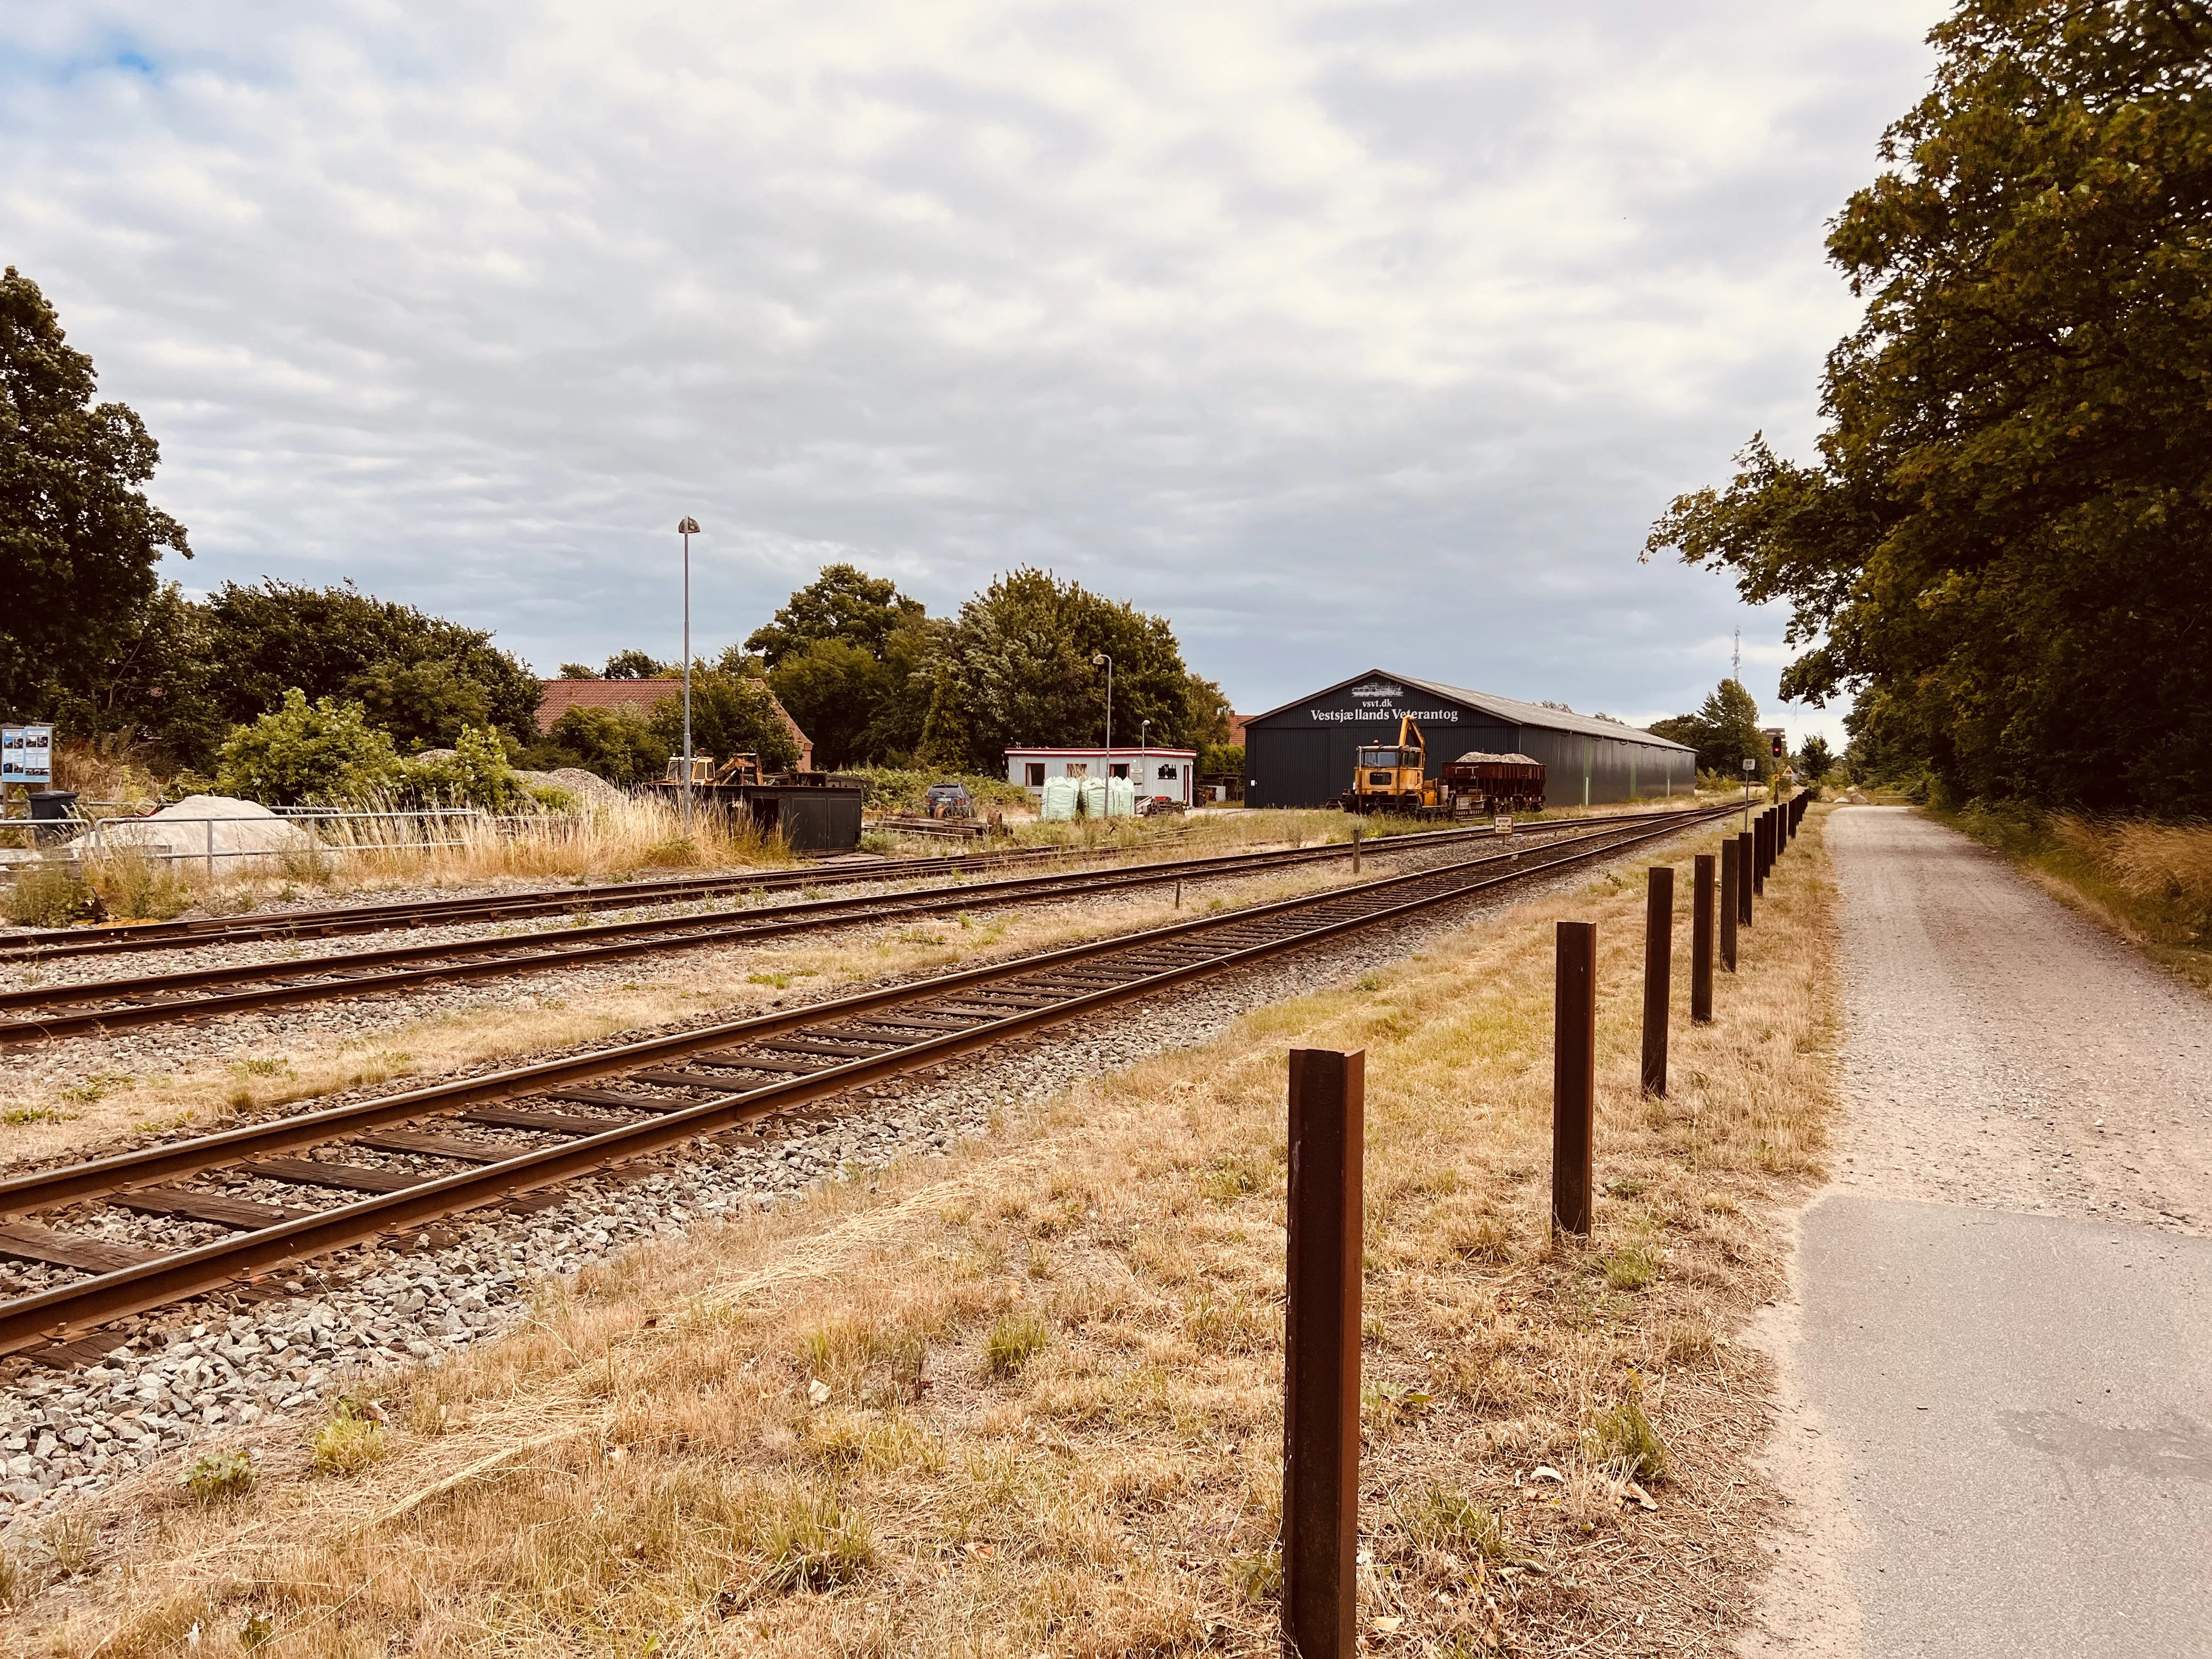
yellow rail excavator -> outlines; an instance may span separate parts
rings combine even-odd
[[[691,783],[696,787],[720,785],[759,785],[764,781],[758,754],[748,752],[732,756],[718,768],[714,756],[693,755]],[[683,780],[683,757],[671,755],[663,784],[668,787],[679,787]]]
[[[1411,717],[1403,715],[1395,745],[1361,748],[1358,752],[1352,787],[1339,799],[1344,810],[1360,813],[1395,813],[1410,815],[1437,812],[1444,804],[1439,781],[1426,776],[1425,740]]]

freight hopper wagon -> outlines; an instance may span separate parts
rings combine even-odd
[[[1544,764],[1524,754],[1469,751],[1441,768],[1440,784],[1452,816],[1499,815],[1541,811],[1546,797],[1547,769]]]

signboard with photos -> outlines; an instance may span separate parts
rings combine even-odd
[[[52,781],[53,728],[52,725],[0,726],[0,785],[49,786]]]

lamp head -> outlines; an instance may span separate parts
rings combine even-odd
[[[1103,665],[1109,660],[1107,654],[1102,652],[1094,653],[1091,660],[1094,665]]]
[[[677,528],[678,533],[684,535],[701,533],[700,527],[696,519],[687,516],[681,520]]]

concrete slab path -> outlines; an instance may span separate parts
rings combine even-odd
[[[1785,1383],[1771,1466],[1791,1503],[1759,1631],[1741,1650],[1862,1659],[1983,1656],[2212,1656],[2212,1000],[2166,975],[1969,841],[1901,809],[1844,808],[1824,829],[1840,889],[1845,988],[1844,1100],[1836,1181],[1801,1217],[1794,1305],[1779,1310],[1771,1333]]]

